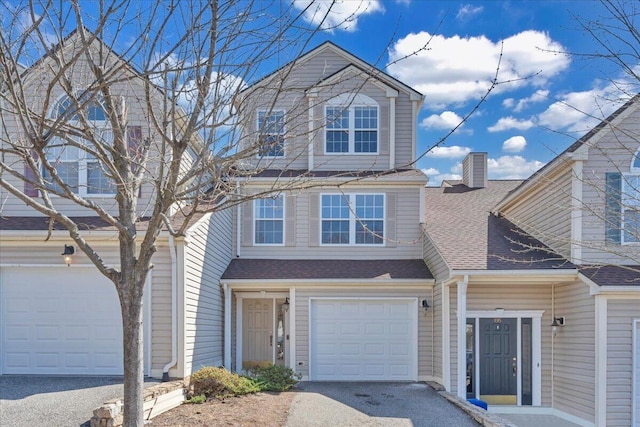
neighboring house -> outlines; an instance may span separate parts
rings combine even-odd
[[[58,224],[50,225],[48,220],[0,187],[1,212],[0,221],[0,374],[123,374],[122,327],[119,303],[114,285],[99,272],[83,253],[76,249],[68,264],[61,255],[66,245],[73,245],[69,232]],[[187,231],[186,237],[173,239],[164,231],[159,237],[153,267],[148,276],[144,299],[145,373],[154,377],[182,377],[190,374],[192,366],[222,364],[222,293],[216,281],[231,259],[232,212],[222,212],[215,215],[200,216]],[[61,159],[56,166],[76,192],[113,213],[117,212],[111,185],[86,156],[79,155],[78,150],[59,148],[49,150],[53,159]],[[116,229],[98,217],[94,211],[82,208],[66,199],[53,197],[52,203],[76,222],[88,241],[107,262],[119,265],[118,234]],[[146,135],[153,136],[146,111],[145,88],[141,78],[128,78],[112,90],[120,91],[127,106],[130,140]],[[35,108],[43,100],[51,77],[48,72],[52,59],[48,54],[23,73],[24,90],[31,94]],[[50,117],[54,117],[70,105],[59,86],[52,85]],[[83,43],[75,31],[50,53],[69,55]],[[20,127],[13,124],[12,118],[3,114],[2,138],[22,138]],[[67,71],[71,80],[89,84],[88,69],[79,65]],[[138,205],[143,210],[152,203],[153,189],[150,184],[143,184]],[[109,132],[102,108],[88,108],[91,121],[98,127],[102,121]],[[4,177],[33,197],[40,197],[39,192],[5,173]],[[115,61],[122,60],[95,40],[91,48]],[[144,233],[147,221],[142,210],[137,229],[140,236]],[[121,70],[134,76],[137,72],[125,65]],[[21,161],[8,155],[2,160],[9,163]],[[177,225],[184,219],[177,214],[172,220]]]
[[[433,279],[422,258],[420,227],[426,178],[415,166],[417,114],[424,98],[421,94],[327,41],[244,91],[245,100],[256,107],[242,117],[246,133],[266,144],[247,168],[260,170],[241,185],[244,194],[270,193],[239,206],[236,213],[235,257],[221,278],[225,291],[225,367],[239,371],[265,363],[286,364],[310,380],[431,380],[434,363],[432,358],[433,316],[422,308],[422,302],[430,299]],[[276,100],[274,88],[282,93]]]
[[[640,165],[640,97],[636,97],[524,182],[486,180],[486,153],[471,153],[463,162],[463,181],[426,189],[425,260],[435,277],[435,307],[442,306],[441,331],[435,353],[441,353],[443,362],[435,375],[448,389],[462,397],[484,399],[496,412],[553,413],[582,425],[640,426],[640,248],[638,244],[638,205]]]

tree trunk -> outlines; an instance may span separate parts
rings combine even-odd
[[[143,400],[142,396],[144,387],[143,346],[142,297],[142,293],[134,292],[136,296],[132,298],[132,301],[121,301],[122,307],[123,332],[124,374],[124,414],[123,427],[142,427],[144,423],[143,416]]]

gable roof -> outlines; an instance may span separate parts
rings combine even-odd
[[[630,265],[626,266],[608,265],[604,266],[602,265],[581,266],[580,273],[595,283],[600,286],[636,286],[640,287],[640,265]]]
[[[320,259],[298,260],[263,259],[247,259],[239,258],[232,260],[220,279],[227,280],[237,279],[242,280],[287,280],[306,279],[329,280],[342,279],[346,280],[357,279],[369,280],[376,279],[400,279],[429,280],[434,278],[422,259],[390,260],[386,259],[376,260],[332,260]]]
[[[343,58],[361,71],[375,78],[396,89],[409,94],[412,100],[416,100],[422,103],[424,99],[424,95],[392,76],[386,73],[375,66],[370,64],[358,57],[330,41],[325,41],[316,47],[298,57],[263,77],[246,88],[242,92],[244,93],[250,91],[260,84],[265,82],[273,77],[282,69],[303,63],[324,52],[329,51]],[[345,67],[333,75],[343,72]]]
[[[506,219],[492,214],[491,208],[520,184],[521,180],[489,180],[486,188],[470,188],[460,182],[454,181],[447,182],[447,186],[439,187],[427,187],[425,191],[425,211],[424,228],[431,240],[452,270],[523,270],[574,269],[575,267],[565,259],[553,253],[548,247],[524,232]]]

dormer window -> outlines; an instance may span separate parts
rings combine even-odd
[[[82,196],[91,195],[113,195],[116,191],[112,180],[105,175],[102,163],[91,153],[95,151],[95,141],[101,146],[108,146],[112,144],[113,136],[105,111],[97,100],[83,103],[81,99],[75,102],[65,95],[53,108],[50,117],[54,120],[59,120],[71,129],[78,129],[81,134],[85,125],[91,126],[90,132],[95,139],[94,141],[88,141],[76,135],[66,134],[57,136],[51,139],[46,148],[45,152],[48,162],[55,168],[58,175],[68,188],[75,193]],[[42,172],[44,179],[51,182],[50,186],[53,190],[63,191],[54,181],[46,169]],[[84,119],[86,123],[81,120],[81,112]]]
[[[377,102],[368,96],[359,94],[347,94],[330,100],[325,109],[326,130],[325,137],[325,154],[345,153],[368,154],[377,154],[379,143],[379,108]]]
[[[271,111],[258,111],[257,120],[257,127],[259,135],[259,147],[258,158],[277,158],[284,157],[285,153],[284,143],[285,127],[285,110],[273,110]]]

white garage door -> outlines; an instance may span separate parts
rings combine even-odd
[[[0,271],[0,310],[1,374],[50,374],[119,375],[123,374],[122,361],[122,345],[121,316],[117,295],[113,284],[94,270],[87,268],[7,268]]]
[[[310,318],[310,376],[312,380],[364,381],[417,380],[417,301],[410,299],[368,299],[346,300],[312,299]]]

